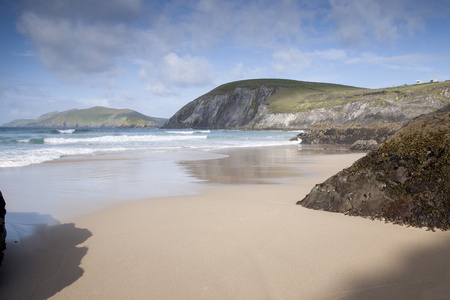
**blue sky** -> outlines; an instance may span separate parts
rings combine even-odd
[[[285,0],[275,1],[179,0],[155,1],[133,0],[3,0],[0,5],[0,124],[16,119],[34,118],[51,111],[62,111],[74,108],[87,108],[99,105],[116,108],[130,108],[151,116],[169,118],[182,106],[221,84],[232,81],[255,78],[282,78],[298,80],[335,83],[370,88],[380,88],[414,83],[418,79],[425,81],[435,78],[441,81],[450,80],[450,0]]]

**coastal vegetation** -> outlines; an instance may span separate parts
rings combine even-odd
[[[288,112],[292,113],[301,112],[322,108],[327,109],[334,107],[342,106],[353,101],[372,102],[371,105],[387,105],[388,102],[399,103],[403,101],[410,103],[425,97],[433,97],[444,101],[448,101],[450,91],[449,86],[449,82],[443,82],[439,83],[435,83],[408,85],[388,88],[376,89],[367,89],[340,85],[321,83],[316,84],[308,83],[304,85],[288,87],[275,94],[267,99],[268,108],[273,112],[277,113]]]
[[[306,92],[306,93],[311,91],[328,92],[348,90],[359,89],[351,86],[328,83],[312,82],[301,81],[285,79],[251,79],[249,80],[244,80],[227,83],[219,86],[208,93],[207,95],[218,95],[230,93],[234,92],[238,88],[257,88],[261,86],[276,87],[282,87],[288,89],[298,90]]]
[[[293,113],[307,111],[312,109],[321,108],[328,109],[332,107],[342,105],[351,101],[371,101],[375,99],[381,104],[385,101],[399,102],[407,98],[412,102],[424,96],[447,100],[450,94],[449,82],[439,82],[420,84],[408,85],[386,88],[372,89],[329,83],[299,81],[283,79],[254,79],[231,82],[221,85],[209,92],[204,96],[215,96],[234,93],[237,88],[254,89],[262,86],[271,87],[277,87],[281,89],[269,97],[265,102],[268,106],[271,112],[277,113],[288,112]],[[447,88],[442,93],[441,88]]]
[[[148,127],[155,128],[163,125],[167,119],[150,117],[129,109],[117,109],[101,107],[94,107],[89,109],[75,109],[62,112],[53,112],[45,114],[34,120],[17,120],[1,125],[4,127],[45,127],[62,128],[93,127],[141,127],[139,128]]]
[[[411,85],[379,89],[370,89],[337,84],[279,79],[253,79],[232,82],[221,85],[187,104],[176,112],[169,120],[147,116],[132,110],[95,107],[88,109],[75,109],[63,112],[54,112],[48,113],[34,120],[17,120],[1,125],[7,127],[148,127],[218,129],[272,130],[314,130],[314,126],[319,126],[321,130],[341,127],[345,130],[371,126],[379,127],[388,126],[389,128],[401,126],[407,121],[419,115],[432,112],[450,103],[450,81]]]
[[[403,123],[419,115],[432,112],[450,103],[450,81],[376,89],[370,89],[337,84],[276,79],[253,79],[233,82],[221,85],[187,104],[171,117],[165,126],[167,128],[199,128],[259,130],[270,129],[283,130],[304,129],[308,130],[319,123],[334,127],[343,125],[356,127],[363,127],[382,122],[392,123],[397,122]]]

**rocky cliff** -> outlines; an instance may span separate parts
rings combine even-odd
[[[193,128],[226,129],[248,127],[250,123],[255,117],[261,104],[278,91],[284,88],[284,86],[275,86],[268,83],[263,85],[237,85],[232,88],[220,87],[207,94],[202,96],[191,102],[182,108],[165,124],[164,128]]]
[[[310,208],[381,219],[396,223],[422,227],[450,229],[450,105],[434,113],[418,117],[412,120],[384,143],[348,168],[333,176],[324,182],[315,186],[309,194],[297,204]]]
[[[284,109],[290,110],[290,104],[285,102],[285,97],[273,97],[281,91],[289,91],[296,93],[304,94],[309,92],[318,93],[327,93],[328,90],[352,90],[357,88],[348,86],[329,84],[277,79],[257,79],[234,82],[225,84],[200,97],[189,103],[182,108],[166,123],[165,128],[189,128],[230,129],[289,129],[284,116],[276,120],[271,119],[266,125],[267,120],[261,120],[265,115],[273,110]],[[271,108],[267,107],[271,104]]]
[[[140,128],[148,127],[153,128],[162,126],[168,119],[150,117],[129,109],[117,109],[101,107],[94,107],[89,109],[75,109],[62,112],[53,112],[45,114],[34,120],[17,120],[1,125],[4,127],[43,127],[60,128],[97,127],[113,127]]]
[[[3,252],[6,248],[6,246],[5,242],[6,236],[5,221],[6,211],[5,206],[6,204],[2,195],[1,190],[0,192],[0,266],[3,259]]]
[[[391,123],[386,121],[368,125],[367,127],[346,125],[337,127],[326,124],[321,124],[313,126],[308,132],[303,132],[292,138],[291,140],[300,140],[304,144],[347,144],[362,143],[362,141],[373,141],[373,143],[377,145],[383,142],[401,128],[404,123],[402,122],[395,122]]]
[[[432,112],[450,103],[450,82],[434,83],[373,90],[333,84],[305,82],[289,80],[261,79],[235,82],[223,85],[187,104],[171,117],[164,127],[169,128],[195,128],[246,129],[253,130],[276,129],[286,130],[295,129],[308,129],[317,124],[325,124],[331,127],[343,126],[364,127],[381,122],[395,123],[407,121],[419,115]]]

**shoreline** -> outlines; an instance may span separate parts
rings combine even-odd
[[[280,184],[209,185],[200,194],[165,197],[118,203],[96,212],[72,219],[58,230],[47,246],[37,247],[40,252],[47,251],[43,261],[26,266],[37,277],[25,279],[18,276],[10,283],[8,291],[0,290],[0,296],[25,288],[20,282],[32,287],[23,295],[55,299],[121,299],[125,298],[142,299],[331,299],[419,299],[417,295],[439,298],[449,294],[450,270],[450,232],[428,232],[423,229],[411,228],[334,213],[310,210],[294,204],[317,184],[350,165],[364,154],[308,155],[310,162],[302,166],[310,171],[309,176],[285,180]],[[45,232],[50,238],[54,232]]]
[[[53,161],[17,168],[0,169],[1,188],[7,202],[7,211],[11,213],[36,213],[43,216],[44,222],[48,217],[63,223],[76,217],[101,210],[112,204],[143,199],[198,194],[206,187],[227,184],[254,184],[283,183],[288,179],[306,175],[303,165],[311,155],[318,154],[338,153],[344,151],[339,147],[325,150],[321,147],[313,147],[297,144],[260,147],[226,148],[204,152],[196,150],[160,153],[150,152],[137,152],[99,155],[90,157],[72,156]],[[7,219],[13,216],[9,213]]]

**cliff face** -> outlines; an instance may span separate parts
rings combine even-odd
[[[206,128],[213,129],[236,128],[249,128],[249,123],[254,120],[262,103],[268,98],[284,87],[275,87],[261,86],[256,88],[252,87],[237,87],[233,92],[217,95],[205,95],[198,98],[181,109],[165,124],[164,128]]]
[[[291,81],[289,85],[284,85],[282,81],[276,83],[269,80],[254,80],[260,84],[247,85],[249,81],[233,83],[232,89],[217,89],[194,100],[181,109],[168,121],[164,127],[169,128],[200,128],[261,130],[268,129],[288,130],[293,129],[308,129],[317,124],[324,124],[330,127],[343,126],[364,127],[381,122],[396,123],[403,123],[419,115],[430,113],[450,103],[450,82],[436,83],[376,90],[364,89],[320,83],[296,82],[296,86]]]
[[[412,120],[378,148],[359,160],[349,168],[342,171],[320,184],[316,185],[306,197],[297,204],[310,208],[343,213],[353,215],[384,219],[388,221],[415,226],[446,229],[450,229],[450,104],[435,113],[418,117]]]

